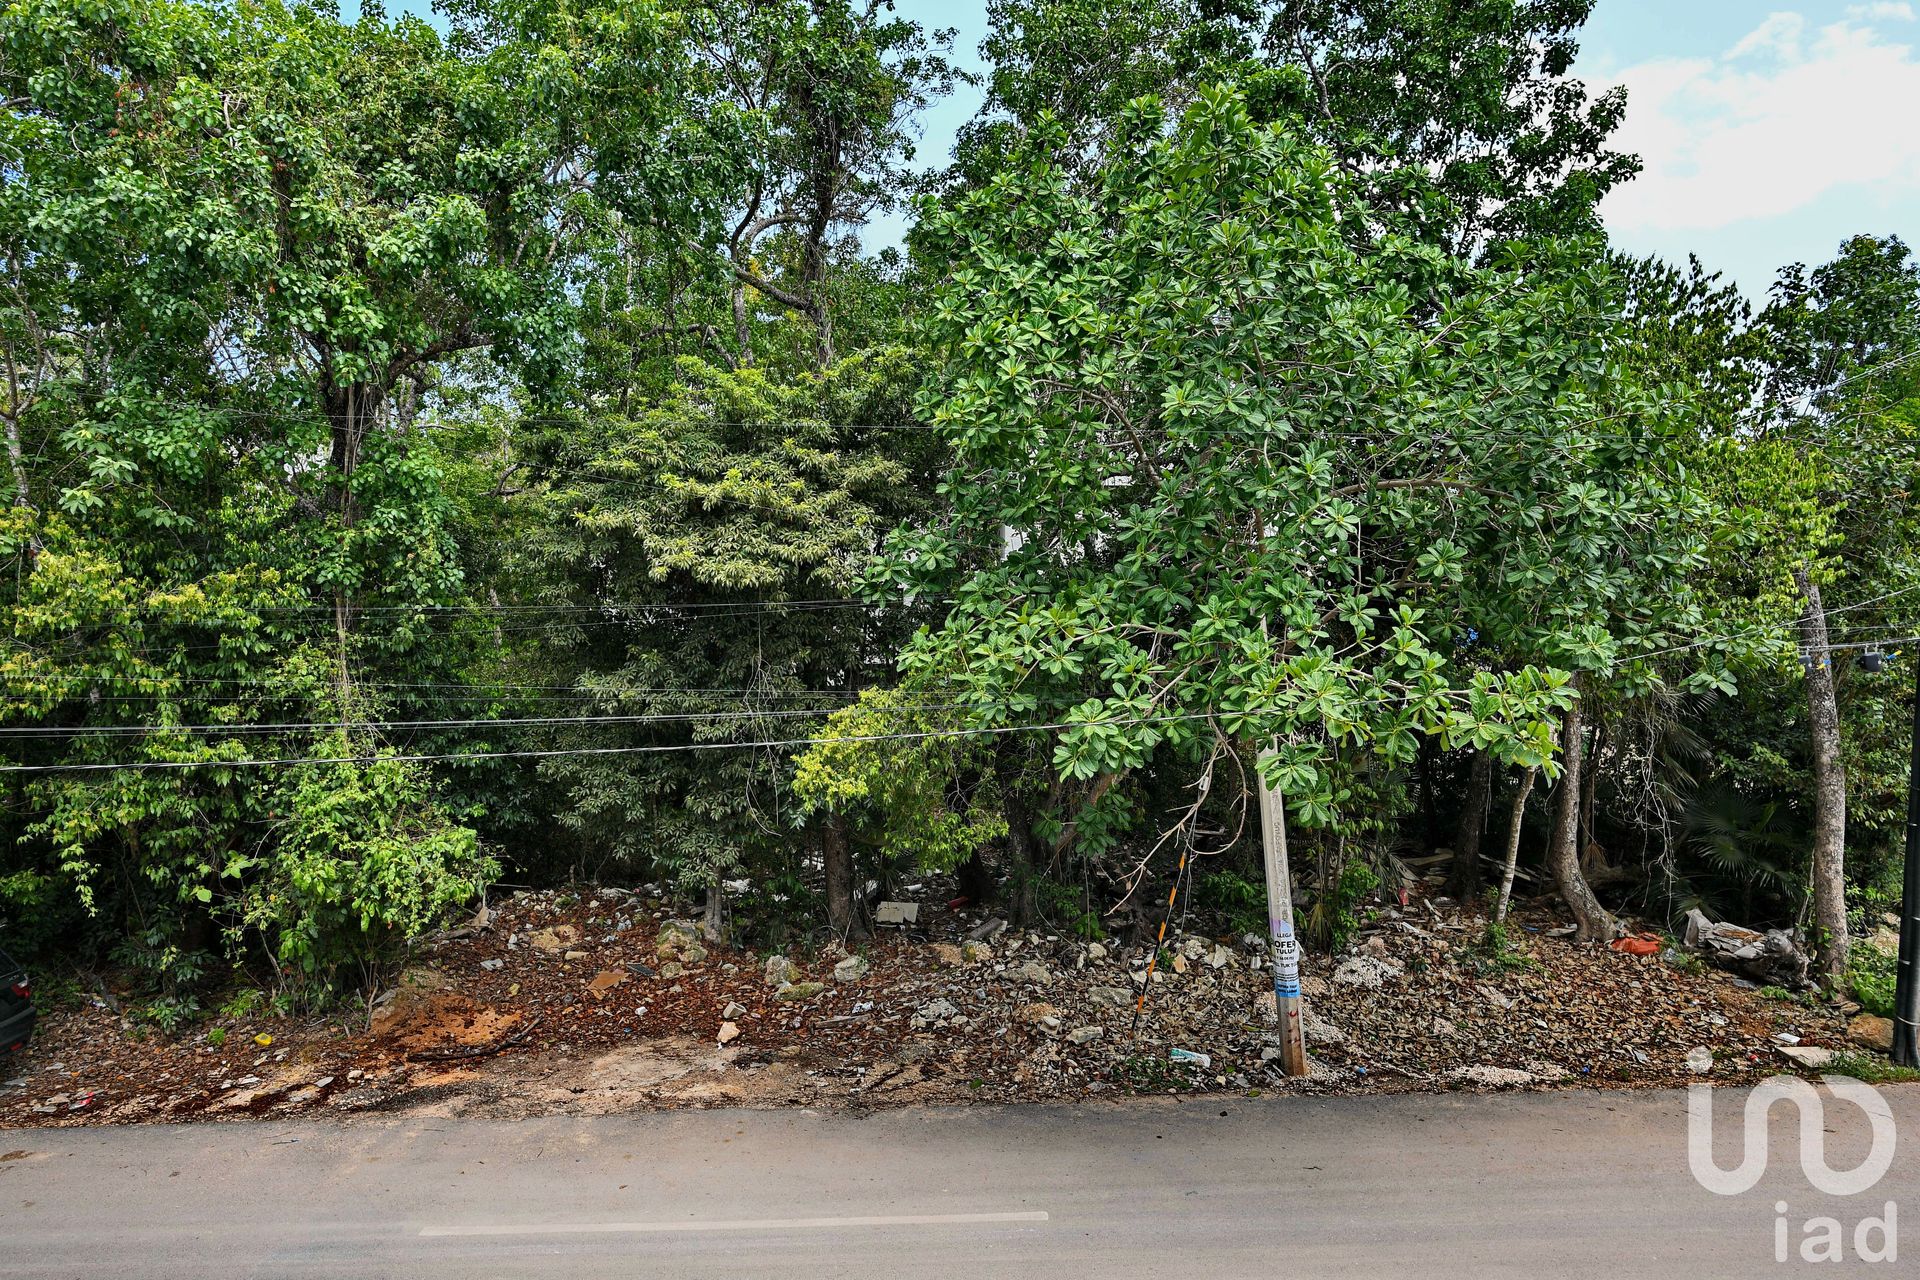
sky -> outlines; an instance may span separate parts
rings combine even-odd
[[[1576,73],[1594,92],[1623,83],[1630,105],[1615,148],[1640,154],[1645,167],[1639,178],[1609,196],[1601,208],[1611,238],[1621,250],[1683,261],[1691,251],[1758,301],[1782,264],[1827,261],[1845,238],[1856,233],[1897,234],[1920,248],[1920,0],[1754,3],[1749,0],[1599,0],[1582,36]],[[955,51],[976,70],[986,5],[958,0],[896,0],[898,11],[927,25],[956,28]],[[979,106],[978,92],[962,92],[928,112],[921,150],[926,157],[945,156],[957,129]],[[897,238],[897,218],[877,238]]]
[[[1628,113],[1613,145],[1642,156],[1642,176],[1608,196],[1601,211],[1615,245],[1626,251],[1684,261],[1690,251],[1760,301],[1779,266],[1826,261],[1852,233],[1896,234],[1920,247],[1920,0],[1599,0],[1583,34],[1576,74],[1594,91],[1622,83],[1629,91]],[[955,28],[955,53],[963,66],[979,70],[978,46],[986,31],[985,0],[896,0],[897,11],[930,27]],[[934,167],[949,155],[956,130],[978,109],[980,92],[963,88],[925,113],[919,159]],[[864,236],[869,248],[899,241],[905,214],[895,214]],[[402,0],[390,9],[425,10],[423,0]]]

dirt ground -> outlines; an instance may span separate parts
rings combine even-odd
[[[1555,936],[1558,920],[1536,911],[1515,922],[1516,955],[1497,961],[1480,947],[1484,921],[1422,897],[1383,912],[1341,957],[1305,957],[1311,1077],[1280,1076],[1259,1002],[1270,989],[1264,943],[1252,938],[1175,937],[1147,982],[1149,950],[999,929],[990,914],[923,903],[917,925],[886,930],[857,951],[774,957],[711,945],[646,892],[601,888],[518,894],[423,946],[396,986],[357,1018],[230,1020],[171,1038],[138,1026],[104,995],[46,1015],[31,1046],[0,1069],[0,1127],[206,1120],[366,1111],[506,1117],[696,1107],[858,1106],[1051,1100],[1212,1091],[1313,1093],[1583,1086],[1652,1087],[1709,1079],[1733,1083],[1785,1070],[1780,1036],[1810,1047],[1846,1048],[1848,1008],[1768,998],[1743,981],[1672,955],[1636,956]],[[1200,1060],[1172,1062],[1175,1048]]]

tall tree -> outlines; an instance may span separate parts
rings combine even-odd
[[[1839,660],[1832,646],[1823,582],[1836,589],[1851,610],[1875,610],[1848,619],[1856,629],[1914,615],[1908,595],[1920,585],[1920,566],[1910,552],[1917,527],[1911,480],[1920,458],[1911,430],[1899,430],[1899,407],[1920,389],[1920,266],[1897,238],[1861,236],[1847,241],[1834,261],[1809,271],[1801,265],[1783,269],[1759,321],[1770,359],[1764,432],[1775,444],[1818,459],[1813,498],[1822,512],[1825,539],[1781,546],[1799,603],[1799,627],[1813,780],[1812,879],[1818,969],[1830,983],[1845,975],[1850,947],[1846,911],[1848,782],[1843,750]]]
[[[1615,662],[1667,638],[1676,614],[1658,606],[1607,630],[1625,597],[1646,605],[1642,574],[1685,568],[1697,553],[1667,515],[1689,502],[1665,459],[1663,402],[1634,388],[1605,360],[1609,289],[1604,268],[1576,252],[1541,255],[1521,270],[1484,269],[1395,237],[1362,251],[1340,233],[1355,194],[1332,157],[1284,124],[1258,124],[1237,92],[1209,88],[1170,126],[1153,102],[1136,103],[1090,179],[1058,161],[1059,131],[1045,127],[990,185],[931,216],[921,235],[957,265],[930,318],[946,364],[923,409],[952,441],[951,519],[900,541],[882,566],[897,587],[956,597],[944,627],[919,639],[905,661],[940,663],[991,725],[1062,722],[1050,763],[1059,780],[1048,834],[1111,832],[1122,780],[1163,751],[1205,757],[1242,736],[1279,738],[1275,777],[1296,820],[1325,825],[1341,809],[1336,760],[1358,752],[1405,764],[1423,732],[1525,765],[1548,762],[1551,718],[1567,705],[1566,670]],[[1521,659],[1504,670],[1468,670],[1447,656],[1469,624],[1499,635]]]

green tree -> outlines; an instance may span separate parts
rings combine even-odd
[[[946,360],[922,407],[954,447],[943,521],[896,541],[881,571],[886,586],[956,599],[944,626],[919,638],[902,662],[945,670],[987,726],[1064,722],[1051,753],[1054,838],[1111,820],[1116,784],[1163,752],[1204,760],[1222,744],[1279,739],[1271,770],[1297,820],[1323,826],[1340,815],[1343,758],[1410,763],[1422,734],[1536,766],[1550,760],[1552,719],[1572,701],[1569,672],[1624,663],[1670,639],[1686,593],[1650,603],[1642,576],[1686,572],[1699,553],[1670,512],[1691,502],[1669,459],[1667,402],[1640,389],[1607,359],[1617,321],[1608,271],[1580,248],[1548,249],[1504,268],[1480,268],[1396,235],[1363,252],[1342,232],[1354,199],[1332,156],[1283,124],[1258,124],[1237,92],[1211,88],[1167,130],[1157,105],[1137,103],[1089,182],[1054,162],[1060,133],[1047,126],[991,185],[929,216],[920,234],[958,266],[929,313],[930,336]],[[1470,627],[1515,661],[1477,665],[1454,655]]]

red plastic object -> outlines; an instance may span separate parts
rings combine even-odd
[[[1641,937],[1622,937],[1610,943],[1613,950],[1636,956],[1651,956],[1657,954],[1661,948],[1661,943],[1656,939]]]

